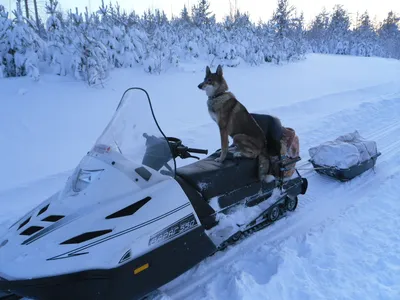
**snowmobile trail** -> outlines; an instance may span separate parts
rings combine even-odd
[[[301,174],[306,174],[309,181],[309,190],[305,196],[300,197],[298,209],[276,223],[231,247],[207,259],[172,282],[161,288],[165,296],[174,299],[186,299],[190,297],[212,299],[241,299],[255,293],[248,288],[246,282],[253,280],[260,284],[267,284],[280,272],[280,268],[284,261],[284,255],[280,252],[281,248],[291,240],[295,241],[296,251],[300,255],[306,255],[307,249],[297,243],[310,233],[323,231],[334,222],[339,222],[349,208],[358,205],[360,199],[366,194],[376,192],[384,182],[400,171],[395,162],[400,146],[400,142],[392,142],[400,133],[400,122],[395,121],[400,112],[400,99],[388,99],[372,103],[362,103],[355,109],[348,111],[341,111],[328,115],[323,121],[298,131],[302,145],[303,161],[307,158],[306,152],[309,147],[350,131],[358,129],[362,135],[368,138],[374,137],[382,156],[378,159],[376,173],[371,170],[347,183],[340,183],[317,174],[311,170],[300,170]],[[53,179],[47,178],[43,183],[44,190],[34,194],[48,193],[49,189],[44,182]],[[58,181],[63,176],[54,176],[53,180]],[[0,194],[1,198],[7,199],[5,195]],[[266,298],[260,293],[259,298]],[[27,194],[31,187],[27,186]],[[216,288],[223,285],[223,289]],[[304,164],[303,169],[308,168]]]
[[[268,113],[279,116],[282,119],[289,122],[302,120],[301,124],[297,124],[296,128],[308,127],[309,123],[307,121],[311,118],[320,120],[338,112],[356,108],[363,103],[372,103],[387,99],[397,99],[400,93],[400,89],[396,81],[362,88],[346,90],[328,94],[314,98],[301,101],[291,105],[281,106],[276,107],[267,111],[261,110],[260,113]],[[299,111],[308,112],[305,114],[299,114]]]
[[[376,103],[363,103],[356,109],[348,111],[335,113],[325,120],[326,123],[335,124],[335,126],[323,126],[325,130],[321,130],[321,125],[298,134],[305,137],[313,134],[318,136],[319,143],[350,131],[349,127],[359,130],[365,138],[375,140],[382,155],[378,159],[375,170],[370,170],[349,182],[342,183],[320,175],[313,171],[310,163],[299,163],[300,174],[309,179],[309,188],[305,196],[300,197],[298,207],[295,212],[289,214],[284,218],[224,251],[215,255],[160,289],[165,297],[173,299],[185,299],[195,294],[197,299],[202,298],[212,299],[215,292],[213,286],[224,277],[231,278],[233,282],[224,282],[224,285],[231,286],[236,290],[237,278],[242,272],[237,269],[248,256],[260,257],[260,263],[264,268],[259,274],[263,282],[268,282],[276,272],[281,261],[281,256],[276,253],[281,244],[291,238],[297,239],[314,230],[323,230],[331,223],[340,219],[350,207],[357,205],[359,199],[370,193],[374,193],[395,174],[400,172],[400,166],[394,162],[399,154],[400,142],[395,137],[400,136],[400,122],[396,120],[400,112],[400,99],[381,100]],[[219,297],[241,298],[233,292],[226,294],[220,293]],[[303,153],[313,144],[311,137],[303,147]],[[221,270],[217,275],[214,270]],[[346,122],[338,121],[345,118]]]

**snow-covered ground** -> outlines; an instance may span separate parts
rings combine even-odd
[[[222,253],[216,254],[162,288],[163,299],[398,299],[400,294],[400,220],[400,205],[398,201],[400,170],[400,61],[375,58],[321,55],[309,55],[307,60],[282,66],[270,65],[224,69],[225,75],[231,90],[252,112],[271,113],[281,118],[284,125],[295,128],[300,139],[301,153],[304,162],[299,163],[301,173],[309,179],[309,191],[300,200],[298,209],[286,218]],[[0,176],[0,235],[26,211],[60,188],[81,157],[87,152],[108,122],[124,90],[132,86],[139,86],[148,90],[152,99],[155,112],[161,126],[167,135],[180,137],[188,146],[213,150],[219,147],[219,134],[206,109],[206,95],[196,87],[204,76],[204,65],[183,65],[181,70],[159,75],[150,75],[134,69],[119,70],[112,73],[112,78],[102,86],[93,88],[67,78],[44,75],[38,83],[26,78],[0,80],[1,101],[0,120],[0,156],[2,160],[2,172]],[[362,136],[375,140],[382,155],[378,160],[376,168],[347,183],[338,183],[315,174],[307,162],[309,148],[357,129]]]

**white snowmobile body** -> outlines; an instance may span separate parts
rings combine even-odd
[[[175,160],[177,156],[187,158],[192,153],[208,153],[204,150],[192,149],[180,145],[178,139],[166,138],[155,118],[147,92],[134,87],[125,92],[112,119],[93,147],[81,161],[62,189],[28,213],[12,226],[5,236],[0,237],[0,291],[37,299],[139,299],[183,273],[216,251],[221,244],[212,239],[208,230],[218,224],[215,211],[207,202],[217,193],[222,194],[221,189],[201,190],[201,181],[207,177],[206,171],[196,171],[196,163],[177,169]],[[297,194],[305,192],[304,178],[289,181],[291,193],[286,193],[280,200],[282,204],[285,199],[297,199]],[[210,165],[211,158],[203,162]],[[218,178],[213,179],[217,185]]]

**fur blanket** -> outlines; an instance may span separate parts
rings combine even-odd
[[[289,158],[295,158],[299,156],[300,149],[299,140],[294,129],[287,127],[282,127],[283,131],[281,141],[281,156]],[[271,157],[271,161],[272,173],[275,177],[279,177],[280,173],[279,156],[274,156],[276,157]],[[291,177],[295,171],[294,166],[295,168],[296,163],[287,166],[286,168],[291,169],[284,172],[284,178]]]

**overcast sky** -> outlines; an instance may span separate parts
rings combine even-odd
[[[335,4],[343,4],[346,9],[355,16],[357,11],[361,13],[367,9],[372,19],[376,16],[379,21],[384,19],[390,10],[400,13],[400,0],[289,0],[290,4],[295,6],[299,11],[303,11],[307,23],[325,6],[329,12]],[[129,11],[134,10],[141,15],[144,10],[155,8],[163,9],[169,17],[173,14],[178,15],[184,4],[190,7],[198,1],[196,0],[118,0],[119,5]],[[253,21],[258,21],[259,19],[266,20],[270,18],[272,13],[276,6],[277,0],[236,0],[237,5],[240,10],[249,12]],[[59,0],[63,10],[78,7],[80,10],[87,6],[93,11],[99,7],[101,0]],[[235,0],[210,0],[211,7],[217,18],[219,20],[229,13],[230,2],[235,3]],[[1,5],[2,4],[9,9],[10,5],[13,9],[15,0],[0,0]],[[37,0],[42,7],[46,0]],[[105,0],[107,4],[110,0]],[[111,0],[114,3],[118,1]]]

